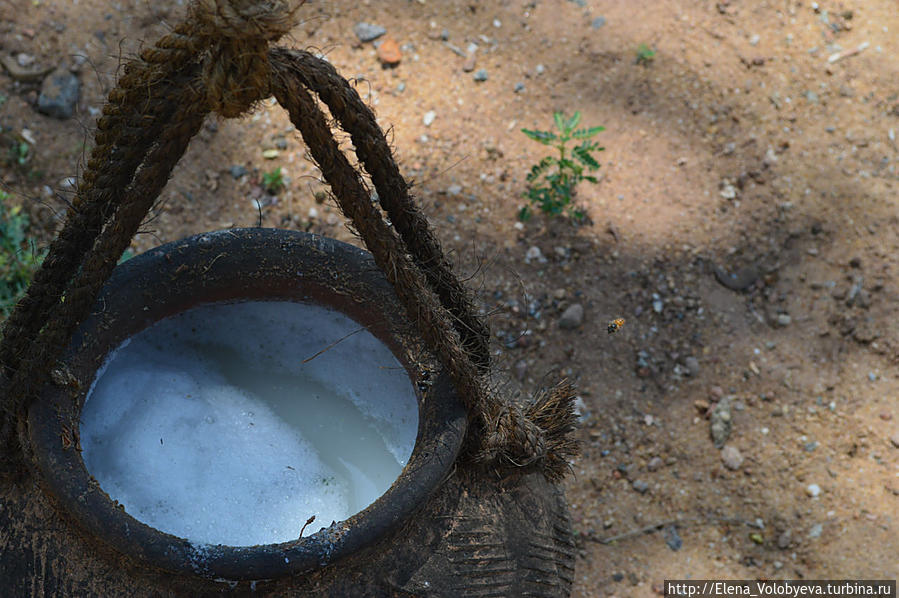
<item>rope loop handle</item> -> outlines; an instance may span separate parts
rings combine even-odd
[[[193,0],[185,20],[126,66],[97,123],[96,142],[65,223],[26,294],[4,324],[0,347],[0,386],[3,411],[0,429],[0,453],[27,455],[24,431],[25,413],[77,326],[87,317],[99,291],[163,188],[174,167],[210,111],[230,119],[245,113],[257,102],[273,94],[302,135],[345,217],[352,223],[427,344],[442,362],[469,412],[470,430],[467,455],[476,461],[539,467],[549,479],[558,480],[568,471],[568,459],[575,454],[573,388],[566,382],[538,395],[526,406],[502,398],[490,385],[489,331],[469,292],[458,279],[398,169],[381,128],[354,88],[327,62],[307,52],[269,46],[296,26],[296,13],[305,0]],[[352,139],[361,167],[372,181],[385,214],[371,201],[361,175],[341,151],[315,95]],[[0,458],[0,469],[22,469],[23,463]]]

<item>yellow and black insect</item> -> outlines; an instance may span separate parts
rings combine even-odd
[[[623,327],[625,323],[625,319],[619,317],[609,322],[607,327],[607,331],[609,334],[613,334],[619,331]]]

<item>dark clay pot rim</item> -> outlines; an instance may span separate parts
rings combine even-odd
[[[378,541],[412,515],[449,475],[460,449],[466,427],[466,412],[445,375],[439,375],[427,391],[418,390],[419,430],[413,453],[400,476],[380,498],[359,513],[307,537],[284,543],[243,547],[197,544],[152,528],[128,514],[104,492],[85,467],[77,445],[78,417],[98,366],[121,341],[162,318],[204,303],[246,300],[307,300],[339,310],[363,325],[390,348],[406,368],[417,387],[423,380],[422,368],[438,371],[436,362],[420,363],[424,351],[414,327],[404,316],[393,291],[366,251],[325,237],[292,231],[254,228],[225,230],[199,235],[157,247],[118,266],[101,293],[92,314],[75,335],[60,368],[30,408],[28,426],[32,451],[42,485],[59,506],[84,532],[145,565],[185,575],[227,580],[273,579],[317,570]]]

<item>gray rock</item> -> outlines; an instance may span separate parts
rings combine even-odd
[[[559,320],[559,327],[566,330],[576,329],[582,325],[584,317],[584,309],[582,305],[577,303],[571,305],[564,311]]]
[[[816,539],[820,537],[823,531],[823,524],[817,523],[810,528],[808,535],[809,539]]]
[[[647,470],[651,472],[656,471],[662,467],[663,463],[662,459],[660,457],[656,456],[649,461],[647,465]]]
[[[43,81],[37,107],[38,111],[49,116],[60,119],[67,119],[73,116],[79,95],[80,87],[80,81],[75,75],[63,68],[58,68],[49,74]]]
[[[524,91],[525,87],[524,83],[520,82],[516,82],[513,89],[515,93],[520,93]]]
[[[600,16],[593,19],[591,23],[592,28],[599,29],[603,27],[607,22],[605,17]]]
[[[724,464],[728,469],[737,470],[741,467],[744,461],[744,458],[738,448],[732,445],[725,445],[721,451],[721,458]]]
[[[378,25],[365,22],[358,22],[353,28],[353,30],[359,40],[363,42],[370,42],[380,37],[386,33],[386,29],[383,27]]]
[[[644,480],[637,479],[632,484],[633,489],[642,494],[646,493],[649,488],[649,484]]]
[[[776,322],[778,326],[785,327],[791,325],[791,316],[787,314],[781,313],[776,316]]]
[[[732,426],[731,401],[731,397],[724,397],[718,403],[713,410],[710,416],[710,433],[714,444],[716,448],[723,448],[731,432]]]
[[[248,170],[244,166],[239,164],[235,164],[230,167],[229,171],[231,175],[234,179],[238,179],[247,174],[248,174]]]
[[[488,77],[487,69],[479,69],[474,73],[473,77],[474,81],[478,82],[482,82],[487,81]]]

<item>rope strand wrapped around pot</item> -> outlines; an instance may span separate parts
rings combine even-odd
[[[163,187],[173,167],[209,111],[227,118],[242,115],[260,100],[273,94],[301,133],[345,216],[351,221],[426,342],[446,368],[470,414],[469,456],[477,460],[538,467],[553,481],[563,476],[576,447],[570,436],[575,426],[572,386],[564,384],[538,396],[526,407],[503,397],[485,380],[489,370],[489,331],[470,294],[455,275],[424,215],[412,198],[374,116],[349,83],[326,62],[306,52],[268,47],[294,27],[301,0],[195,0],[188,9],[188,18],[127,66],[98,121],[96,143],[66,222],[27,293],[4,325],[0,353],[2,379],[5,445],[14,446],[10,434],[78,324],[84,320],[101,287]],[[312,93],[317,95],[352,139],[361,164],[371,178],[390,223],[370,198],[361,177],[340,149]]]

